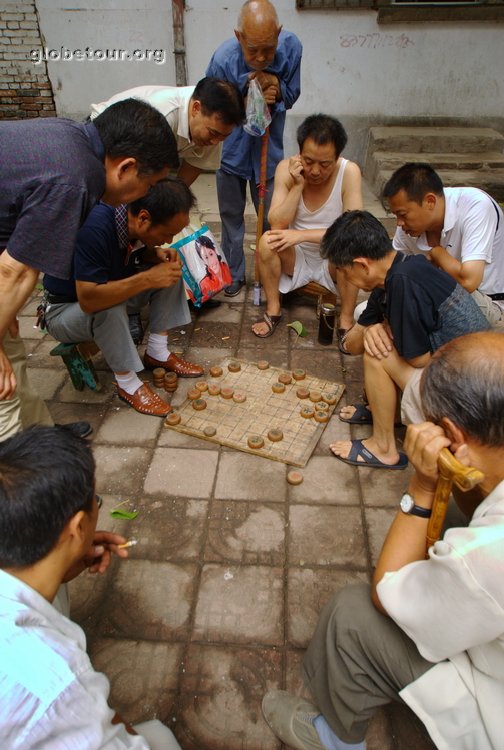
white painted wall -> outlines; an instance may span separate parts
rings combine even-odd
[[[173,51],[172,13],[170,0],[114,0],[106,2],[94,0],[36,0],[44,46],[60,55],[62,47],[72,53],[76,50],[123,50],[132,54],[136,51],[158,50],[157,59],[165,62],[159,64],[153,56],[151,60],[53,60],[48,62],[48,71],[53,87],[58,114],[81,119],[89,113],[89,103],[106,99],[121,90],[146,83],[157,84],[175,84],[175,69]]]
[[[375,11],[296,11],[294,0],[277,0],[276,5],[283,27],[296,33],[303,42],[302,95],[289,116],[286,134],[286,151],[294,149],[294,129],[306,114],[323,111],[341,118],[350,134],[348,156],[362,160],[365,138],[369,125],[405,118],[457,118],[477,124],[503,125],[504,77],[504,25],[485,23],[442,23],[377,25]],[[147,0],[139,11],[132,0],[99,4],[96,0],[66,1],[64,10],[52,0],[37,0],[43,33],[49,47],[137,48],[165,49],[168,58],[164,65],[148,62],[49,62],[49,71],[55,92],[59,114],[81,115],[86,114],[88,102],[106,98],[117,91],[144,83],[174,83],[173,41],[170,0]],[[193,84],[202,76],[212,53],[221,41],[232,36],[241,1],[188,0],[185,17],[188,82]]]

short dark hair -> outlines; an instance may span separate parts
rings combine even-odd
[[[352,210],[344,213],[328,228],[322,240],[320,251],[321,256],[325,258],[338,267],[350,266],[356,257],[364,257],[374,260],[378,260],[382,258],[393,249],[391,241],[383,225],[370,212],[359,210]]]
[[[93,507],[95,464],[90,445],[67,429],[60,426],[49,427],[35,426],[0,443],[0,568],[19,568],[33,565],[46,556],[55,546],[66,524],[80,509],[90,513]]]
[[[240,90],[234,83],[213,77],[205,77],[199,81],[196,85],[193,93],[191,99],[200,101],[203,115],[207,116],[215,114],[219,116],[223,123],[227,125],[241,125],[245,119],[245,109],[243,96]]]
[[[167,167],[176,170],[179,165],[176,139],[165,117],[156,109],[146,102],[130,98],[115,103],[108,107],[91,122],[97,129],[107,155],[112,158],[123,157],[132,157],[137,160],[139,174],[149,175]]]
[[[427,419],[440,424],[442,417],[447,417],[468,435],[482,445],[500,448],[504,447],[504,333],[496,331],[488,331],[468,334],[454,339],[436,351],[423,372],[420,387],[423,409]]]
[[[297,129],[297,143],[301,152],[305,141],[310,138],[318,145],[325,145],[331,142],[334,146],[336,157],[340,156],[347,142],[347,134],[341,122],[335,118],[324,114],[315,114],[306,118]]]
[[[195,203],[195,197],[190,189],[179,177],[169,176],[151,187],[145,196],[129,204],[128,209],[132,215],[137,216],[142,209],[148,210],[153,225],[163,223],[179,213],[188,213],[193,207]]]
[[[383,199],[387,199],[392,197],[402,190],[406,193],[408,200],[421,204],[424,197],[429,191],[439,196],[443,196],[443,184],[441,178],[429,164],[425,163],[416,163],[412,162],[404,165],[395,171],[384,186],[382,194]]]

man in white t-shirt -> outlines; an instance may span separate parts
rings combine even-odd
[[[486,193],[478,188],[468,187],[444,188],[440,177],[428,163],[409,163],[396,170],[384,187],[383,196],[390,210],[397,217],[397,228],[393,242],[394,249],[409,253],[428,253],[429,259],[456,279],[459,284],[472,294],[492,326],[504,316],[504,215],[499,205]]]
[[[179,157],[181,164],[177,174],[189,187],[202,171],[214,171],[219,168],[221,156],[221,144],[237,125],[241,125],[245,117],[243,97],[238,88],[232,83],[215,78],[206,77],[200,80],[197,85],[184,87],[145,85],[129,89],[116,94],[106,101],[91,105],[91,120],[113,103],[129,98],[140,99],[149,103],[164,115],[176,138]]]
[[[262,235],[259,246],[259,272],[266,299],[266,309],[263,319],[252,326],[253,333],[262,339],[273,334],[281,318],[280,295],[301,287],[311,281],[317,282],[332,292],[340,291],[341,307],[338,338],[344,337],[353,324],[353,315],[358,289],[344,280],[343,274],[320,255],[319,248],[326,229],[345,211],[362,208],[361,175],[358,165],[340,156],[347,142],[346,132],[338,120],[324,114],[309,116],[299,127],[297,133],[299,154],[279,162],[275,172],[274,188],[268,220],[272,228]]]

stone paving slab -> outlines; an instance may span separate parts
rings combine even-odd
[[[253,565],[265,565],[282,566],[285,558],[285,509],[278,505],[264,503],[214,500],[208,520],[208,534],[204,554],[205,561],[228,562]]]
[[[179,719],[175,732],[184,750],[250,750],[279,750],[280,744],[272,734],[262,716],[260,708],[262,697],[268,690],[276,688],[281,684],[281,653],[272,649],[253,649],[194,644],[188,649],[181,681]]]
[[[364,568],[367,564],[360,508],[347,507],[295,505],[290,508],[289,523],[289,533],[290,537],[288,559],[290,564],[297,565],[344,566]]]

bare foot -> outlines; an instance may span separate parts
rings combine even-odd
[[[380,450],[376,442],[371,438],[366,440],[362,440],[362,444],[380,461],[385,464],[392,465],[396,464],[399,460],[400,456],[395,447],[391,453],[385,453]],[[348,458],[352,448],[352,441],[337,441],[337,442],[330,444],[329,447],[333,454],[339,457],[346,459]],[[360,454],[357,459],[359,462],[366,463],[363,457]]]

